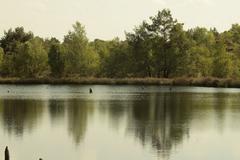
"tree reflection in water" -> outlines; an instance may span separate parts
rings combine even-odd
[[[104,101],[100,103],[99,109],[104,116],[110,117],[110,123],[113,128],[118,129],[119,125],[124,118],[126,118],[126,123],[125,127],[128,134],[126,135],[132,135],[139,140],[140,143],[144,146],[150,145],[153,149],[163,157],[168,155],[173,147],[180,143],[189,136],[189,128],[188,126],[191,119],[192,107],[192,99],[191,95],[170,93],[151,93],[149,94],[144,94],[139,97],[133,97],[136,95],[130,95],[127,99],[119,101],[118,100],[110,101]]]
[[[53,124],[58,123],[63,121],[61,121],[65,116],[65,112],[66,108],[65,104],[65,100],[61,100],[51,99],[48,101],[48,107],[50,115],[50,116],[52,123],[55,123]]]
[[[76,99],[72,99],[72,100],[67,101],[67,105],[68,121],[68,131],[69,133],[73,138],[76,144],[80,144],[81,140],[83,140],[85,134],[87,129],[88,122],[88,118],[92,115],[93,111],[94,102],[92,101],[88,101]]]
[[[3,125],[5,129],[10,135],[13,134],[16,136],[20,136],[20,138],[27,129],[30,132],[36,127],[39,125],[36,125],[42,117],[44,107],[45,103],[44,101],[32,100],[11,99],[3,99],[2,101],[1,99],[2,119]]]
[[[59,125],[60,129],[64,130],[69,135],[62,135],[73,140],[75,145],[79,145],[88,134],[88,129],[93,127],[93,123],[96,128],[94,131],[98,132],[98,128],[104,127],[107,131],[114,135],[125,134],[126,139],[133,139],[146,148],[151,147],[151,151],[157,154],[157,156],[167,160],[171,153],[190,136],[192,131],[197,129],[200,130],[204,129],[204,126],[210,122],[216,125],[211,127],[216,127],[219,131],[223,131],[226,127],[224,125],[227,116],[233,114],[235,109],[239,109],[237,105],[239,101],[238,96],[240,95],[210,93],[206,94],[202,93],[146,92],[148,93],[126,94],[115,94],[113,98],[111,94],[104,95],[104,99],[94,99],[94,95],[88,99],[83,97],[77,98],[39,100],[23,99],[4,99],[0,100],[0,115],[2,125],[7,134],[19,137],[23,136],[24,132],[30,133],[40,125],[40,122],[49,123],[48,119],[53,127]],[[94,136],[99,133],[89,134],[89,136]],[[96,139],[101,137],[95,136]],[[237,123],[230,122],[235,125]],[[114,133],[111,131],[117,131]],[[93,143],[98,143],[94,141]]]
[[[147,98],[143,100],[139,101],[133,101],[132,108],[131,123],[128,123],[128,131],[134,134],[135,137],[139,139],[142,145],[151,145],[160,154],[164,157],[168,155],[173,147],[182,142],[185,137],[188,137],[189,132],[189,128],[188,126],[190,117],[188,116],[191,111],[191,106],[185,104],[187,100],[182,96],[178,96],[168,93],[158,94],[149,94]]]

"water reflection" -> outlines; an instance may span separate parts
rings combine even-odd
[[[20,100],[6,99],[2,99],[1,102],[2,122],[5,129],[10,135],[14,134],[16,136],[22,136],[26,130],[30,132],[39,125],[36,123],[38,123],[43,113],[44,102],[40,101],[32,100]]]
[[[69,133],[73,138],[75,142],[75,143],[79,144],[84,137],[85,134],[87,130],[88,118],[92,115],[94,104],[94,102],[92,101],[87,101],[74,99],[72,100],[67,101],[68,122],[68,131]]]
[[[65,101],[63,100],[50,99],[48,102],[48,107],[50,115],[50,117],[52,121],[53,124],[54,122],[54,125],[60,121],[61,123],[61,121],[65,116],[65,111],[66,107],[65,105]]]
[[[186,105],[186,99],[180,95],[165,93],[167,94],[159,94],[161,95],[154,94],[150,94],[148,98],[142,101],[134,101],[132,109],[132,117],[130,117],[132,122],[128,127],[130,132],[133,132],[135,136],[140,140],[141,144],[146,145],[150,144],[156,151],[164,157],[170,153],[172,147],[182,142],[184,138],[189,136],[189,123],[190,117],[192,110],[191,106]]]
[[[49,135],[46,138],[49,148],[54,148],[60,145],[54,144],[62,142],[66,148],[59,155],[65,157],[72,154],[74,155],[72,159],[83,159],[84,151],[88,156],[89,150],[93,151],[94,146],[100,146],[103,148],[97,148],[93,153],[110,154],[107,152],[121,152],[108,137],[114,137],[122,142],[120,147],[128,149],[123,154],[134,158],[136,153],[132,153],[131,150],[135,143],[143,148],[138,150],[139,153],[145,152],[145,159],[154,159],[157,157],[163,159],[171,159],[171,157],[177,156],[177,152],[188,154],[181,150],[186,142],[197,143],[196,137],[199,133],[206,132],[209,137],[218,135],[222,135],[229,130],[235,132],[228,132],[228,136],[232,137],[231,133],[240,133],[240,124],[235,122],[240,121],[239,93],[216,93],[215,89],[213,93],[191,93],[187,87],[188,92],[181,92],[176,88],[177,92],[159,92],[155,90],[151,93],[151,87],[146,89],[147,92],[141,89],[138,93],[138,88],[130,87],[128,91],[127,88],[121,88],[121,94],[115,88],[114,93],[109,91],[111,87],[101,87],[98,89],[96,85],[94,90],[98,91],[103,88],[106,92],[93,95],[84,94],[81,88],[63,88],[67,95],[64,99],[64,93],[54,87],[53,92],[49,86],[48,89],[52,92],[48,92],[49,99],[35,99],[1,98],[0,101],[0,132],[1,138],[9,139],[6,143],[10,143],[17,144],[22,142],[16,141],[12,142],[9,137],[21,137],[23,142],[30,137],[34,137],[33,140],[40,139],[41,134]],[[56,98],[54,93],[58,93],[56,94],[62,98]],[[123,159],[123,157],[116,157],[114,159]],[[59,138],[53,143],[53,138]],[[78,89],[81,95],[76,94]],[[78,149],[78,146],[87,147]],[[105,158],[92,158],[95,159],[107,159]],[[29,143],[34,146],[34,142]],[[74,92],[68,92],[74,90]],[[91,157],[86,158],[91,159]]]

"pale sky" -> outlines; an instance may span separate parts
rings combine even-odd
[[[72,24],[78,21],[85,25],[88,37],[92,40],[98,38],[108,40],[117,36],[123,39],[124,37],[124,31],[131,31],[135,26],[140,24],[145,19],[156,14],[159,9],[168,8],[172,11],[173,16],[179,20],[177,21],[184,23],[186,28],[198,26],[211,27],[215,27],[220,31],[222,31],[230,28],[232,23],[240,23],[240,0],[0,0],[0,36],[4,35],[2,31],[19,26],[23,26],[26,30],[30,30],[34,32],[34,34],[45,38],[50,37],[56,37],[61,40],[68,31],[72,29]]]

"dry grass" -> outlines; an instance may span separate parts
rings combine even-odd
[[[86,78],[73,77],[68,77],[66,78],[44,78],[32,79],[10,78],[0,78],[0,84],[106,84],[115,85],[119,84],[124,85],[162,85],[183,86],[192,86],[213,87],[233,87],[240,88],[240,80],[232,79],[222,79],[210,77],[202,78],[173,78],[169,79],[161,78],[125,78],[121,79],[101,78],[92,78],[94,77]]]

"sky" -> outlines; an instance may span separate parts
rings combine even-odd
[[[85,26],[89,39],[92,40],[96,38],[107,40],[117,37],[124,39],[125,36],[124,31],[131,32],[135,26],[139,25],[143,20],[147,20],[151,16],[156,15],[157,11],[166,8],[170,9],[174,18],[178,19],[178,21],[184,23],[186,29],[200,26],[209,28],[212,27],[216,27],[219,31],[223,31],[229,29],[233,23],[240,23],[240,12],[239,8],[240,4],[240,0],[0,0],[0,36],[2,36],[5,30],[19,26],[23,26],[26,31],[32,31],[35,35],[47,38],[52,37],[56,37],[61,40],[72,28],[72,25],[77,21],[81,22]]]

